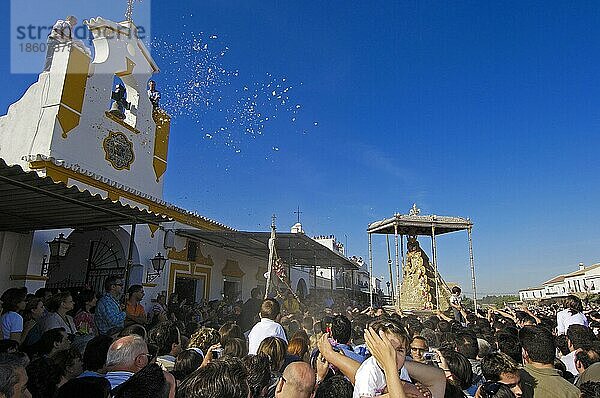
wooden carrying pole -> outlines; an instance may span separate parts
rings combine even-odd
[[[275,215],[273,215],[272,220],[271,231],[271,235],[268,242],[269,250],[268,268],[267,273],[267,278],[265,292],[264,299],[267,299],[269,294],[271,279],[272,275],[273,263],[275,259],[275,241],[276,237],[275,230],[276,232],[275,221]]]
[[[373,271],[373,263],[372,242],[372,238],[371,234],[368,234],[368,239],[369,261],[369,283],[370,303],[370,307],[373,308],[373,288],[372,283],[373,275],[372,277]]]

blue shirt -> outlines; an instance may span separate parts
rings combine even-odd
[[[131,377],[134,373],[126,371],[114,371],[112,372],[108,372],[105,377],[110,383],[111,385],[111,389],[113,389],[125,382]]]
[[[124,311],[121,311],[119,304],[110,294],[106,293],[97,302],[95,313],[95,321],[99,334],[106,334],[113,329],[124,327],[124,322],[126,315]]]
[[[357,353],[351,349],[349,345],[343,344],[339,344],[339,343],[335,346],[338,348],[342,351],[343,351],[344,355],[362,364],[366,358],[366,357]]]

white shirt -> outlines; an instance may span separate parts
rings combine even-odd
[[[572,314],[570,310],[565,309],[557,313],[557,334],[559,335],[566,334],[568,327],[573,324],[577,324],[581,325],[588,326],[588,321],[585,315],[581,313]]]
[[[285,332],[282,326],[276,322],[270,319],[266,318],[261,318],[261,321],[259,322],[253,327],[248,336],[249,342],[249,354],[256,355],[261,342],[268,337],[278,337],[282,339],[287,343],[287,339],[285,335]]]
[[[3,339],[10,339],[10,333],[19,333],[23,331],[23,320],[22,316],[15,312],[10,311],[2,315],[0,319],[1,324],[3,333]]]
[[[574,375],[577,376],[578,374],[577,370],[575,366],[575,360],[574,362],[575,356],[575,351],[573,351],[568,354],[561,357],[560,360],[565,364],[567,371],[568,371]]]
[[[355,377],[355,383],[353,395],[353,398],[368,397],[373,397],[382,395],[387,385],[384,372],[378,364],[375,358],[371,356],[363,362],[357,371]],[[403,366],[400,372],[400,379],[411,382],[409,374]]]

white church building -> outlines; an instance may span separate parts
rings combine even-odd
[[[127,276],[128,284],[143,284],[148,301],[162,292],[175,293],[191,302],[224,298],[233,301],[248,298],[253,287],[264,287],[268,255],[267,243],[268,233],[246,233],[165,202],[163,194],[170,130],[170,115],[151,104],[146,91],[147,83],[159,69],[131,22],[116,23],[99,17],[85,22],[93,36],[93,59],[79,47],[67,42],[55,52],[50,71],[41,73],[38,78],[0,120],[0,209],[3,213],[0,223],[0,292],[10,287],[26,286],[31,293],[42,287],[78,289],[88,287],[101,292],[104,280],[111,275]],[[346,257],[332,251],[304,235],[301,229],[287,235],[286,247],[296,246],[298,251],[286,255],[290,262],[290,287],[305,296],[317,285],[316,266],[324,264],[332,270],[341,267],[356,267]],[[118,101],[114,91],[119,84],[127,91],[125,101]],[[65,244],[68,249],[61,252],[51,252],[55,243]]]

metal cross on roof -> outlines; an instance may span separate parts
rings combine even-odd
[[[300,214],[304,213],[302,211],[301,213],[299,206],[297,207],[297,211],[295,211],[292,213],[297,215],[297,222],[300,223]]]
[[[417,206],[415,202],[409,212],[409,215],[412,216],[416,216],[420,214],[420,210]]]

